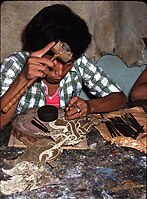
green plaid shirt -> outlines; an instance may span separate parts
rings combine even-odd
[[[82,88],[82,83],[89,88],[90,93],[99,97],[103,97],[113,92],[120,92],[120,88],[112,81],[108,75],[106,75],[100,67],[94,65],[90,59],[84,54],[77,60],[76,60],[72,68],[60,83],[59,95],[60,99],[60,107],[64,109],[68,102],[71,98],[72,94],[79,96],[81,92]],[[16,52],[4,59],[1,65],[1,72],[0,79],[1,91],[0,96],[2,96],[8,89],[17,76],[23,68],[29,56],[29,52]],[[28,108],[32,108],[39,107],[45,105],[45,88],[43,80],[39,80],[33,84],[21,98],[16,111],[16,114],[23,112]]]

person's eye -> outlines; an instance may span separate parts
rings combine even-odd
[[[71,61],[69,61],[64,64],[72,64],[74,62]]]
[[[48,67],[49,71],[53,71],[53,68],[49,66]]]
[[[68,66],[72,64],[73,63],[73,59],[66,62],[63,62],[61,59],[57,58],[56,59],[57,61],[64,65]]]
[[[72,63],[73,65],[74,61],[73,59],[68,61],[64,64],[67,66],[71,66]]]
[[[56,60],[58,62],[64,65],[66,64],[62,61],[62,60],[57,57]]]
[[[70,66],[72,66],[70,65],[74,63],[73,62],[69,62],[65,64],[67,67]]]

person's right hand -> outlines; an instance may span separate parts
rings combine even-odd
[[[43,57],[55,44],[55,42],[52,42],[50,43],[40,50],[31,53],[24,68],[22,72],[26,79],[29,80],[35,77],[39,77],[41,78],[45,77],[46,73],[46,70],[48,70],[47,66],[50,65],[48,66],[53,66],[54,64],[49,58]]]

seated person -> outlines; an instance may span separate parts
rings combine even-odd
[[[84,53],[91,42],[91,35],[84,20],[82,19],[69,8],[62,4],[55,4],[44,8],[36,14],[27,26],[24,33],[25,40],[25,47],[24,51],[17,51],[4,59],[1,65],[1,77],[0,81],[1,87],[1,107],[3,108],[10,100],[27,82],[37,76],[37,81],[33,83],[27,91],[7,113],[1,112],[1,128],[5,127],[13,118],[16,115],[21,113],[30,108],[37,108],[47,104],[53,105],[66,111],[66,119],[70,120],[73,119],[87,116],[90,113],[109,112],[124,107],[127,101],[127,97],[119,87],[109,76],[105,74],[101,68],[92,63],[91,59]],[[49,52],[57,40],[59,40],[68,44],[73,55],[72,59],[67,64],[58,59],[52,60]],[[82,89],[82,84],[86,85],[91,93],[97,98],[85,100],[79,97]]]

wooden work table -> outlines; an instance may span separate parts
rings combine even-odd
[[[146,198],[146,154],[135,149],[127,147],[118,147],[114,144],[111,144],[110,141],[106,141],[101,135],[97,128],[93,128],[90,133],[86,134],[88,149],[84,150],[65,150],[58,157],[56,161],[57,165],[55,168],[51,168],[49,164],[46,164],[46,168],[51,174],[54,178],[54,183],[50,183],[43,186],[35,190],[29,191],[24,191],[20,193],[14,193],[10,198],[20,198],[18,199],[31,198],[39,199],[46,198],[61,198],[65,199],[69,198],[86,199],[91,199],[89,198],[98,199],[104,198],[123,199],[139,199]],[[2,146],[0,150],[1,160],[1,166],[5,167],[3,159],[15,159],[23,153],[23,149],[19,148],[13,147]],[[4,180],[9,179],[1,170],[0,175],[1,179]],[[1,194],[0,197],[7,199],[11,196],[5,196]]]

